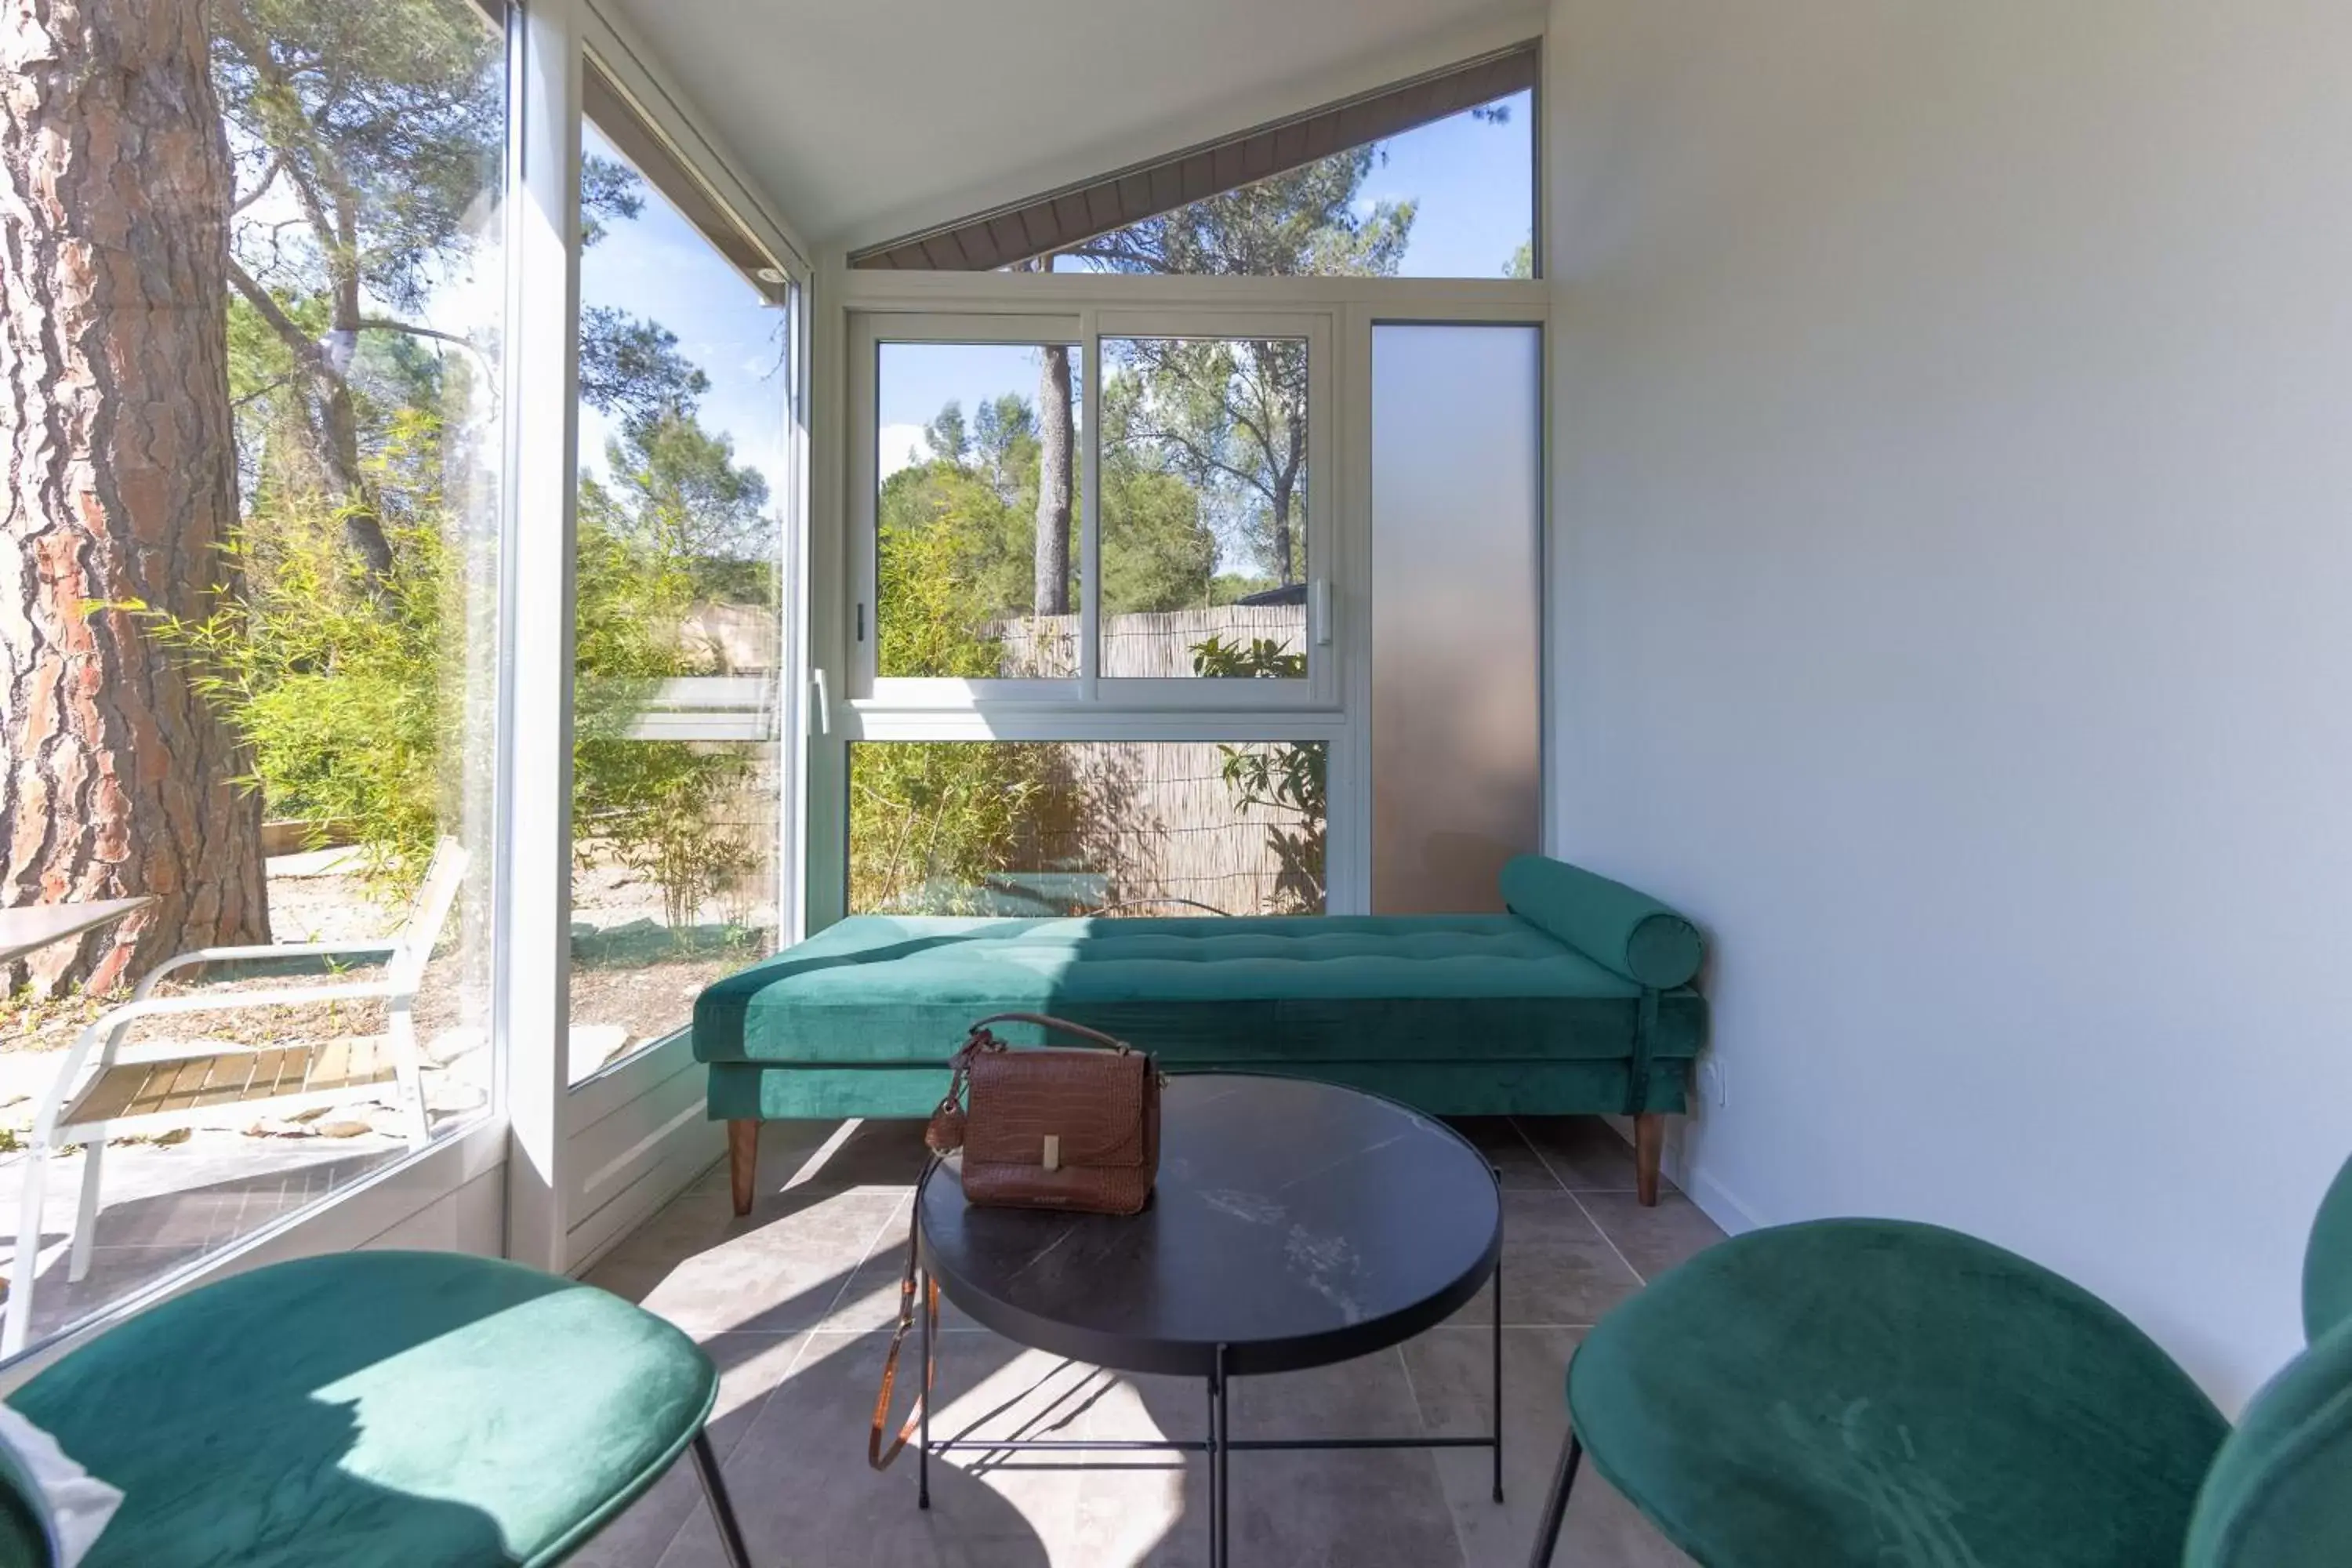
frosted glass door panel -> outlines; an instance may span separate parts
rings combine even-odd
[[[1377,913],[1472,912],[1499,910],[1495,879],[1504,861],[1539,844],[1539,637],[1540,331],[1527,326],[1379,325],[1373,331],[1372,492],[1371,909]]]

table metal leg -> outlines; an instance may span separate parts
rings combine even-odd
[[[1211,1385],[1212,1422],[1210,1461],[1211,1513],[1213,1532],[1211,1568],[1229,1568],[1230,1504],[1227,1481],[1229,1447],[1227,1421],[1230,1393],[1225,1372],[1226,1346],[1217,1347]]]
[[[1502,1258],[1498,1250],[1491,1286],[1493,1297],[1492,1356],[1492,1413],[1493,1429],[1492,1470],[1492,1499],[1497,1504],[1504,1502],[1503,1468],[1503,1291]]]
[[[919,1421],[918,1449],[919,1508],[928,1510],[929,1503],[928,1482],[928,1460],[930,1448],[929,1422],[934,1377],[934,1365],[931,1335],[930,1284],[927,1268],[922,1270],[918,1281],[917,1310],[919,1321],[920,1380],[919,1384]]]
[[[1214,1475],[1222,1390],[1214,1371],[1204,1382],[1207,1394],[1207,1417],[1204,1428],[1206,1437],[1202,1447],[1205,1463],[1204,1479],[1208,1489],[1208,1524],[1214,1552],[1214,1543],[1219,1538],[1218,1501]]]

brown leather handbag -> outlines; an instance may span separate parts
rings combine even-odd
[[[1156,1179],[1159,1152],[1159,1076],[1151,1058],[1107,1034],[1044,1015],[1007,1012],[980,1021],[951,1061],[955,1075],[926,1132],[926,1143],[939,1154],[962,1150],[961,1179],[967,1203],[976,1206],[1030,1207],[1125,1215],[1144,1208]],[[1009,1048],[988,1026],[1017,1020],[1083,1037],[1104,1048]]]
[[[950,1061],[954,1076],[925,1133],[935,1157],[921,1177],[908,1242],[898,1322],[886,1359],[869,1433],[868,1461],[877,1470],[887,1467],[914,1436],[936,1372],[928,1360],[917,1401],[886,1451],[884,1438],[901,1347],[915,1321],[921,1194],[948,1154],[961,1150],[961,1182],[968,1205],[1132,1215],[1149,1203],[1159,1163],[1160,1077],[1151,1057],[1107,1034],[1044,1015],[1006,1012],[980,1020]],[[1010,1048],[988,1026],[1020,1021],[1088,1039],[1102,1048]],[[936,1326],[939,1290],[934,1279],[920,1306]]]

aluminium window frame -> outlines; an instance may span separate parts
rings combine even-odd
[[[1339,915],[1370,909],[1370,342],[1376,321],[1510,322],[1549,328],[1553,287],[1539,279],[1170,277],[1097,273],[936,273],[848,269],[835,257],[820,275],[812,347],[820,397],[814,409],[814,526],[810,536],[812,668],[806,866],[809,929],[819,930],[846,914],[848,747],[856,741],[1327,742],[1327,910]],[[1112,700],[1036,701],[994,693],[947,702],[909,693],[866,695],[851,677],[856,595],[870,594],[871,485],[876,405],[855,373],[873,339],[860,321],[887,316],[953,318],[984,342],[992,325],[1020,319],[1081,320],[1092,347],[1104,336],[1162,335],[1159,329],[1197,328],[1202,335],[1238,335],[1284,321],[1318,319],[1328,339],[1309,348],[1324,390],[1310,395],[1309,505],[1325,509],[1320,536],[1309,535],[1310,576],[1328,579],[1332,640],[1320,662],[1332,685],[1306,702],[1273,700],[1273,681],[1104,682]],[[1200,688],[1197,700],[1160,702],[1117,700],[1129,684]],[[1099,392],[1099,368],[1090,354],[1085,387]],[[1088,474],[1081,500],[1093,505],[1098,486]],[[1085,428],[1099,427],[1089,405]]]
[[[514,345],[509,375],[509,514],[499,869],[500,994],[493,1014],[509,1131],[504,1217],[506,1256],[556,1272],[577,1271],[688,1182],[717,1152],[698,1103],[677,1103],[695,1069],[682,1032],[573,1085],[570,1080],[571,756],[574,680],[572,595],[576,547],[579,195],[584,58],[588,52],[690,175],[775,261],[791,321],[783,510],[781,662],[772,732],[780,747],[779,940],[793,941],[805,931],[807,643],[806,555],[813,268],[807,250],[705,131],[625,20],[599,0],[530,0],[515,7],[523,37],[516,90],[520,127],[509,256]]]
[[[1310,606],[1327,603],[1338,548],[1334,486],[1324,478],[1338,451],[1332,430],[1338,383],[1332,361],[1339,321],[1334,310],[1258,310],[1141,306],[1064,312],[854,310],[848,315],[846,484],[847,707],[856,715],[1012,710],[1033,707],[1067,713],[1336,709],[1342,690],[1339,648],[1328,612],[1307,629],[1307,676],[1297,680],[1199,678],[1113,678],[1102,676],[1100,436],[1101,344],[1105,339],[1224,341],[1278,338],[1303,341],[1308,351],[1307,485],[1303,507]],[[1082,411],[1078,422],[1079,668],[1074,676],[1027,678],[885,677],[878,672],[879,350],[891,343],[1069,344],[1080,351]]]

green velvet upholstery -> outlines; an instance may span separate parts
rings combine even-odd
[[[2186,1557],[2187,1568],[2341,1568],[2352,1560],[2352,1322],[2330,1329],[2257,1394],[2222,1450],[2198,1500]]]
[[[2306,1340],[2315,1344],[2333,1328],[2352,1319],[2352,1163],[2347,1163],[2336,1177],[2318,1206],[2306,1244],[2303,1268],[2302,1311]]]
[[[2199,1498],[2186,1559],[2189,1568],[2331,1568],[2352,1562],[2352,1162],[2347,1162],[2319,1205],[2305,1249],[2303,1301],[2307,1349],[2257,1394],[2220,1456]]]
[[[114,1329],[29,1381],[9,1402],[126,1499],[85,1562],[85,1568],[335,1563],[344,1568],[415,1568],[423,1565],[558,1563],[658,1478],[700,1429],[716,1396],[716,1373],[706,1355],[677,1329],[604,1291],[498,1261],[450,1254],[379,1251],[300,1260],[245,1273],[172,1300]]]
[[[1626,1057],[1643,988],[1514,916],[1498,915],[1396,918],[974,920],[940,917],[854,917],[761,964],[708,987],[697,1003],[693,1043],[701,1060],[829,1065],[945,1060],[974,1019],[991,1011],[1045,1011],[1130,1037],[1180,1065],[1287,1060],[1423,1060],[1435,1054],[1537,1059]],[[1682,993],[1662,1010],[1654,1054],[1688,1058],[1700,1046],[1704,1012],[1695,993]]]
[[[2192,1381],[2126,1319],[2061,1277],[1990,1244],[1934,1226],[1886,1220],[1834,1220],[1754,1232],[1710,1248],[1610,1313],[1577,1351],[1567,1380],[1570,1418],[1595,1467],[1701,1565],[1904,1565],[1907,1568],[2147,1568],[2179,1561],[2197,1489],[2229,1432],[2223,1417]]]
[[[1837,1220],[1756,1231],[1707,1250],[1610,1313],[1577,1350],[1567,1381],[1571,1427],[1595,1467],[1704,1568],[1792,1564],[1958,1568],[2032,1563],[2057,1568],[2340,1568],[2352,1555],[2352,1164],[2347,1161],[2320,1206],[2305,1248],[2305,1306],[2308,1347],[2253,1398],[2234,1432],[2176,1363],[2111,1308],[2056,1275],[1989,1244],[1933,1226],[1885,1220]],[[1556,1491],[1546,1531],[1556,1531],[1564,1491]]]
[[[1706,1005],[1686,984],[1701,952],[1696,929],[1654,900],[1571,867],[1530,857],[1514,862],[1505,879],[1528,906],[1527,915],[1015,920],[856,916],[704,991],[695,1005],[693,1050],[709,1068],[709,1114],[727,1120],[923,1115],[947,1086],[943,1065],[976,1018],[1007,1010],[1051,1013],[1134,1040],[1173,1070],[1294,1071],[1378,1090],[1440,1114],[1683,1110],[1688,1061],[1705,1044]]]
[[[0,1568],[51,1568],[58,1561],[57,1546],[48,1525],[47,1507],[30,1476],[21,1468],[11,1450],[0,1445]]]
[[[1272,1058],[1238,1057],[1223,1066],[1255,1071],[1288,1072],[1370,1090],[1440,1115],[1505,1115],[1570,1108],[1617,1110],[1628,1094],[1628,1066],[1624,1061],[1517,1062],[1318,1062],[1293,1066]],[[941,1067],[822,1067],[781,1068],[740,1063],[714,1063],[709,1068],[708,1115],[718,1120],[835,1120],[850,1117],[906,1118],[929,1115],[949,1085],[949,1073]],[[1685,1072],[1653,1072],[1640,1110],[1679,1113],[1686,1108]],[[1203,1070],[1196,1062],[1181,1070]]]
[[[1704,941],[1696,927],[1681,914],[1646,894],[1565,862],[1533,855],[1522,855],[1507,863],[1498,884],[1507,910],[1626,978],[1655,990],[1668,990],[1689,984],[1697,974],[1704,958]]]

